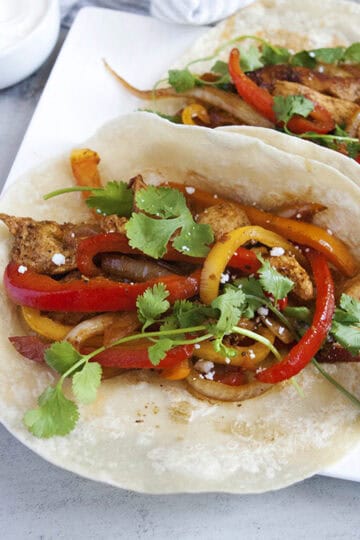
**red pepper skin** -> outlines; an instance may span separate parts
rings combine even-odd
[[[335,297],[333,280],[327,263],[325,257],[321,254],[311,250],[306,254],[310,262],[317,290],[317,294],[314,317],[311,326],[302,337],[299,341],[280,362],[261,372],[257,373],[256,378],[261,382],[273,384],[291,378],[301,371],[312,359],[316,355],[327,335],[330,328],[335,308]]]
[[[133,249],[129,244],[127,237],[123,234],[114,232],[115,233],[103,233],[86,238],[79,242],[77,250],[77,266],[81,273],[88,277],[96,277],[100,272],[99,268],[94,264],[93,260],[96,255],[100,253],[113,252],[119,252],[125,254],[142,254],[139,250]],[[259,269],[260,265],[255,253],[245,248],[240,247],[230,261],[228,266],[242,271],[246,274],[250,274],[255,272]],[[169,245],[163,260],[176,261],[182,261],[197,264],[202,264],[205,258],[200,258],[190,257],[177,251]]]
[[[325,134],[330,132],[335,128],[335,124],[334,120],[328,110],[316,103],[314,105],[314,109],[307,118],[303,117],[299,115],[295,115],[288,121],[287,125],[290,131],[297,134],[301,134],[310,131],[321,134]]]
[[[265,117],[275,124],[278,123],[273,109],[274,101],[273,97],[267,90],[256,85],[242,70],[240,66],[240,54],[237,48],[233,48],[230,53],[229,64],[229,72],[239,94],[243,100]],[[308,118],[303,117],[299,115],[295,115],[288,121],[287,125],[290,131],[297,134],[301,134],[310,131],[321,134],[330,133],[335,127],[335,122],[328,110],[318,104],[314,104],[314,109],[310,114]]]
[[[4,285],[8,295],[14,303],[47,311],[88,312],[121,311],[136,311],[136,298],[149,287],[157,283],[163,283],[170,293],[168,299],[172,303],[179,299],[190,298],[198,293],[200,276],[199,270],[188,276],[181,276],[173,274],[141,283],[122,283],[99,277],[86,281],[79,279],[68,282],[59,282],[46,275],[39,274],[29,270],[22,274],[18,272],[18,265],[14,263],[9,263],[5,270],[4,277]]]
[[[134,342],[130,344],[110,348],[95,356],[90,360],[98,362],[104,367],[112,367],[128,369],[133,369],[137,368],[146,369],[161,369],[174,367],[191,356],[194,349],[194,345],[186,345],[178,346],[168,351],[164,359],[160,361],[159,365],[155,366],[150,362],[148,354],[148,344],[142,343],[135,344]],[[44,342],[37,336],[14,336],[9,338],[10,341],[16,350],[24,357],[38,363],[45,363],[44,353],[51,345]],[[85,355],[89,353],[94,349],[86,348],[80,352]]]
[[[276,124],[276,117],[273,108],[274,101],[272,96],[267,90],[260,87],[243,72],[240,66],[240,54],[238,48],[233,48],[230,53],[229,62],[229,73],[236,87],[238,93],[242,98],[246,102],[261,114],[272,122]]]
[[[174,367],[191,356],[194,349],[194,345],[184,345],[175,347],[168,352],[163,360],[155,367],[149,359],[148,350],[149,345],[143,345],[135,346],[134,343],[130,343],[125,346],[116,346],[108,349],[93,357],[92,361],[99,362],[102,366],[107,367],[131,369],[162,369]]]

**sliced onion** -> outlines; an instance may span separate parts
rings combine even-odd
[[[186,379],[186,380],[191,389],[200,397],[204,397],[220,401],[243,401],[257,397],[270,389],[273,385],[268,384],[257,381],[252,381],[246,384],[236,386],[232,386],[217,382],[204,379],[194,368]]]
[[[294,337],[291,332],[278,321],[270,317],[263,317],[262,315],[261,319],[262,321],[272,333],[276,337],[285,344],[289,344],[294,341]]]
[[[65,339],[74,345],[75,349],[79,349],[82,344],[90,338],[104,333],[105,329],[113,323],[115,316],[114,314],[102,314],[89,319],[88,319],[75,326],[67,335]]]
[[[104,333],[104,345],[108,346],[112,344],[116,341],[122,338],[132,334],[140,327],[140,323],[137,316],[136,312],[125,312],[121,313],[115,314],[110,325],[105,328]]]

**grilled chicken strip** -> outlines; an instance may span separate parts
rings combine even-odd
[[[271,256],[269,259],[270,264],[278,271],[293,281],[295,285],[292,292],[301,299],[307,301],[313,299],[314,295],[314,290],[312,282],[307,272],[298,262],[293,255],[285,254],[287,255],[275,256]]]
[[[224,202],[210,207],[205,210],[198,216],[197,221],[199,223],[210,225],[214,233],[215,240],[217,241],[226,234],[239,227],[250,225],[250,222],[245,212],[240,209],[235,203],[229,202]]]
[[[125,232],[126,219],[113,215],[102,217],[98,223],[93,222],[76,224],[70,223],[60,224],[54,221],[37,221],[31,218],[21,218],[0,213],[0,219],[8,228],[10,232],[14,237],[14,241],[10,256],[12,261],[19,265],[23,265],[37,272],[52,275],[56,275],[71,271],[77,268],[76,261],[76,251],[79,240],[103,232]]]
[[[248,76],[259,86],[267,88],[272,94],[276,81],[285,81],[299,83],[319,92],[341,99],[354,102],[360,102],[360,76],[352,76],[347,73],[346,76],[333,75],[302,67],[298,67],[285,64],[278,64],[280,65],[267,66],[249,73]]]
[[[352,102],[326,95],[309,88],[301,84],[285,81],[276,81],[274,87],[274,95],[278,96],[302,95],[327,109],[336,123],[340,125],[347,124],[360,110],[360,106]]]

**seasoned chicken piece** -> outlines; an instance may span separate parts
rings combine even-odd
[[[98,223],[82,223],[78,224],[66,223],[62,224],[52,221],[37,221],[31,218],[21,218],[0,213],[0,217],[14,237],[14,242],[10,256],[12,261],[25,266],[39,273],[54,275],[65,273],[76,269],[76,253],[79,240],[103,232],[118,232],[125,233],[126,219],[115,215],[101,217]]]
[[[348,295],[360,301],[360,273],[353,278],[351,280],[347,281],[344,287],[343,292]]]
[[[197,221],[199,223],[210,225],[214,233],[215,241],[221,239],[221,237],[237,228],[249,225],[251,224],[245,212],[238,207],[235,203],[229,202],[224,202],[210,207],[205,210],[198,216]]]
[[[124,217],[122,217],[115,215],[102,216],[100,220],[100,226],[103,232],[107,233],[112,232],[116,232],[120,233],[125,234],[126,232],[125,226],[128,220]]]
[[[31,218],[20,218],[4,214],[0,214],[0,218],[8,228],[10,232],[14,237],[14,243],[11,252],[11,260],[20,265],[23,265],[39,273],[56,274],[67,272],[76,268],[76,261],[75,256],[76,250],[72,235],[71,234],[75,226],[70,223],[61,224],[51,221],[36,221]]]
[[[269,261],[272,266],[281,273],[293,281],[295,285],[292,291],[296,295],[303,300],[307,301],[312,299],[314,296],[314,291],[312,282],[307,272],[298,262],[293,255],[284,254],[286,255],[274,256],[270,256]]]
[[[344,124],[358,112],[360,111],[360,106],[350,101],[345,100],[329,96],[326,95],[309,88],[301,84],[284,81],[276,81],[274,87],[274,95],[279,96],[302,95],[327,109],[336,123],[340,125]]]
[[[360,77],[351,75],[345,72],[345,76],[324,73],[304,67],[293,66],[286,64],[280,64],[263,67],[247,74],[260,86],[267,88],[272,94],[276,81],[284,81],[300,83],[314,90],[342,99],[355,102],[360,101]]]

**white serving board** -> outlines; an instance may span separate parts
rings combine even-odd
[[[48,158],[70,150],[73,146],[90,137],[97,128],[115,116],[133,111],[141,106],[140,102],[120,87],[105,70],[102,63],[102,58],[106,58],[115,69],[136,86],[143,88],[151,88],[175,60],[183,54],[193,41],[206,31],[205,27],[199,27],[172,25],[147,17],[106,9],[89,7],[80,11],[67,37],[41,97],[10,172],[6,184],[14,181],[17,177]],[[360,481],[360,447],[322,474],[345,479]]]

